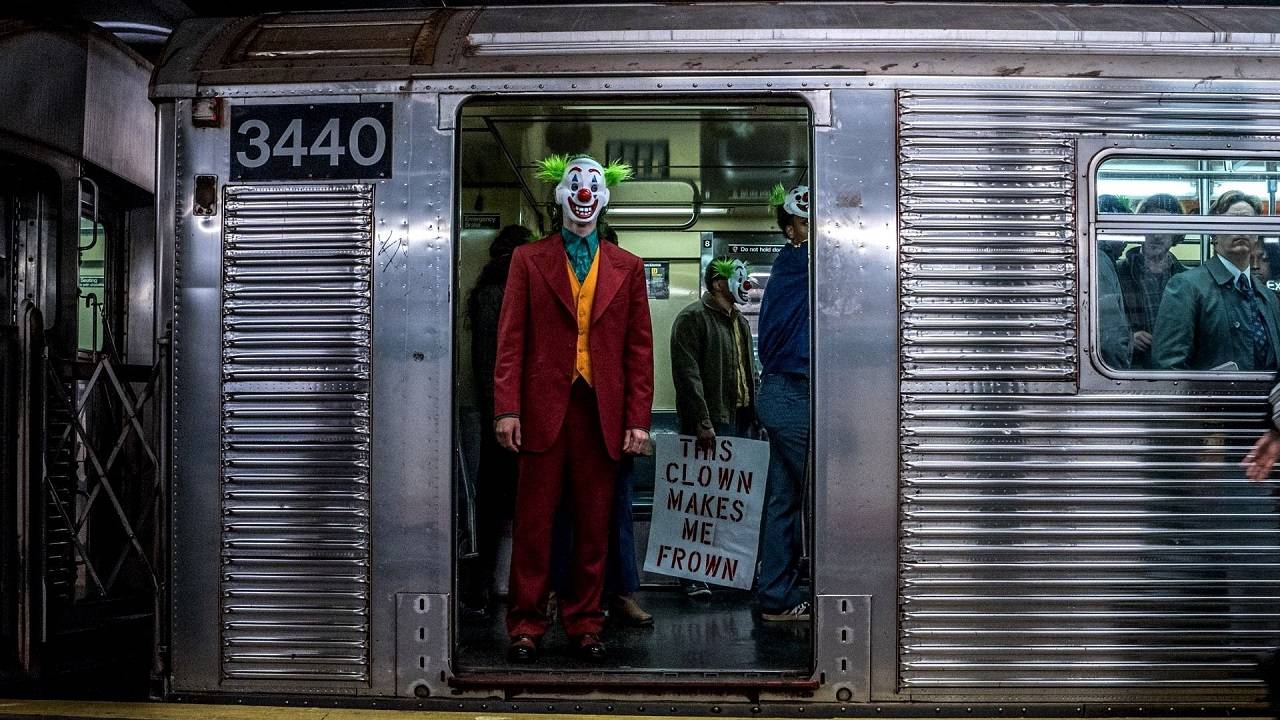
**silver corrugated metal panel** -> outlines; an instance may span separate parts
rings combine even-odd
[[[1076,378],[1076,326],[1074,264],[1074,150],[1072,141],[1052,134],[1032,131],[978,134],[997,107],[970,100],[955,102],[903,93],[899,166],[901,275],[902,375],[906,382],[981,384],[987,390],[1023,390],[1028,382],[1072,383]],[[985,107],[987,113],[950,125],[934,123],[935,114],[955,118],[959,105]]]
[[[230,679],[369,681],[369,452],[372,217],[372,187],[363,185],[312,185],[308,186],[239,186],[226,188],[224,225],[222,442],[223,446],[222,615],[223,675]]]
[[[1044,137],[1059,133],[1186,134],[1275,135],[1280,133],[1280,106],[1275,95],[1166,93],[1142,92],[1119,94],[1112,92],[1042,91],[975,92],[966,90],[903,92],[901,96],[903,137]]]
[[[1046,91],[989,91],[934,90],[900,92],[900,217],[903,380],[908,391],[952,391],[1021,392],[1049,387],[1027,383],[1056,382],[1055,391],[1072,391],[1076,380],[1076,336],[1074,136],[1083,133],[1123,133],[1280,135],[1280,109],[1274,96]]]
[[[1260,398],[1111,395],[1029,399],[994,396],[905,396],[903,410],[901,593],[901,683],[907,687],[1068,686],[1224,686],[1248,684],[1258,653],[1275,642],[1280,594],[1280,537],[1272,488],[1245,480],[1236,463],[1258,434],[1262,421]]]
[[[1247,482],[1237,464],[1263,424],[1263,406],[1259,397],[1198,395],[1180,386],[1125,382],[1126,395],[1098,395],[1077,389],[1095,370],[1078,366],[1074,138],[1086,133],[1273,135],[1280,132],[1280,113],[1274,97],[1139,93],[955,91],[900,92],[901,414],[900,685],[910,690],[999,687],[1140,687],[1237,688],[1248,685],[1260,651],[1276,642],[1280,586],[1279,537],[1271,488]]]

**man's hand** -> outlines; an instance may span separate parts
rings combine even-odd
[[[522,440],[521,435],[521,423],[519,417],[509,416],[495,420],[495,435],[500,446],[512,452],[519,452]]]
[[[716,433],[713,427],[700,426],[697,430],[696,435],[696,447],[705,451],[710,450],[714,445],[716,437]]]
[[[635,428],[625,430],[623,448],[623,452],[627,454],[638,455],[643,454],[647,450],[649,439],[649,434],[646,430]]]
[[[1246,469],[1246,473],[1250,480],[1257,481],[1265,480],[1270,476],[1272,469],[1280,455],[1280,433],[1275,430],[1268,430],[1257,442],[1241,463]]]
[[[1153,337],[1148,331],[1136,331],[1132,337],[1134,350],[1145,352],[1151,349]]]

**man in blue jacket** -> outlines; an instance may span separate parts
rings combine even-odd
[[[759,317],[759,354],[763,370],[757,402],[758,418],[769,434],[770,458],[760,541],[756,594],[763,621],[808,621],[812,615],[809,594],[800,584],[800,563],[803,546],[801,515],[806,481],[810,426],[809,370],[810,364],[809,258],[808,243],[809,189],[801,185],[786,192],[778,185],[771,200],[776,207],[777,224],[788,240],[773,263]]]

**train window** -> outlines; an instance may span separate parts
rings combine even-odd
[[[1280,223],[1275,207],[1280,158],[1261,157],[1136,155],[1120,154],[1104,159],[1097,167],[1094,188],[1095,348],[1097,357],[1111,370],[1128,370],[1209,373],[1272,372],[1280,368]]]
[[[799,214],[786,213],[785,232],[774,200],[808,216],[806,185],[812,136],[808,107],[798,101],[718,99],[714,102],[481,101],[465,105],[460,116],[455,357],[458,461],[455,667],[458,671],[505,669],[539,655],[531,670],[599,666],[642,672],[777,673],[799,677],[811,672],[807,464],[808,398],[808,320],[808,254]],[[758,468],[716,489],[696,485],[697,468],[684,481],[651,453],[681,447],[679,435],[715,437],[718,461],[732,448],[766,447],[760,422],[786,425],[772,437],[788,441],[794,479],[776,481],[762,454]],[[793,313],[787,342],[802,348],[785,378],[760,381],[762,366],[756,347],[770,348],[769,303]],[[777,533],[756,574],[758,516],[733,493],[752,494],[752,477],[765,477],[791,503],[762,534]],[[624,449],[631,417],[650,426],[653,443],[640,454],[609,453],[610,442]],[[635,349],[651,333],[653,398],[642,408],[630,406],[631,397],[647,395]],[[757,419],[757,398],[769,392],[801,395]],[[520,428],[521,456],[504,450],[495,426]],[[587,636],[599,632],[608,656],[594,656]],[[670,546],[664,518],[683,513]],[[616,184],[616,161],[630,165],[632,178]],[[595,282],[591,311],[583,310],[582,297]],[[516,360],[502,347],[519,341],[522,355]],[[524,655],[514,642],[523,634],[532,640]],[[611,333],[629,338],[626,348],[611,344]],[[729,542],[744,527],[752,541]],[[756,483],[755,496],[764,507],[766,488]],[[752,456],[744,449],[735,456],[747,468]]]
[[[100,351],[103,346],[104,338],[102,318],[106,301],[106,277],[107,233],[104,225],[89,218],[81,218],[79,230],[79,259],[77,280],[78,294],[77,310],[78,332],[78,348],[87,350]]]

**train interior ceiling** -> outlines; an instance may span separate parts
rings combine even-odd
[[[806,182],[810,150],[809,109],[800,101],[739,98],[693,99],[686,103],[625,103],[575,98],[561,102],[474,102],[462,108],[459,162],[458,316],[455,320],[455,385],[460,448],[458,517],[459,543],[456,667],[461,673],[509,669],[502,656],[507,642],[500,599],[506,587],[510,532],[499,523],[503,537],[497,561],[485,561],[483,532],[493,532],[493,472],[482,470],[480,433],[490,431],[478,408],[482,392],[471,358],[473,324],[466,300],[490,258],[490,245],[501,228],[520,224],[537,238],[558,229],[553,185],[536,179],[537,162],[549,154],[588,154],[605,162],[619,160],[631,165],[635,177],[614,187],[602,222],[617,233],[618,245],[644,259],[654,337],[654,434],[678,431],[670,352],[671,327],[677,313],[701,297],[703,272],[713,257],[730,256],[747,261],[757,288],[742,309],[753,329],[773,255],[784,241],[768,202],[772,186]],[[709,596],[697,591],[691,598],[677,578],[644,571],[635,601],[655,617],[651,627],[629,628],[612,612],[608,668],[614,671],[764,672],[808,676],[812,660],[810,623],[761,623],[747,591],[712,586]],[[633,489],[634,556],[639,563],[645,556],[654,490],[653,457],[640,456],[623,475]],[[562,652],[538,666],[542,669],[580,669],[581,662]],[[561,630],[552,630],[549,646],[565,641]],[[564,551],[562,539],[552,554]]]

